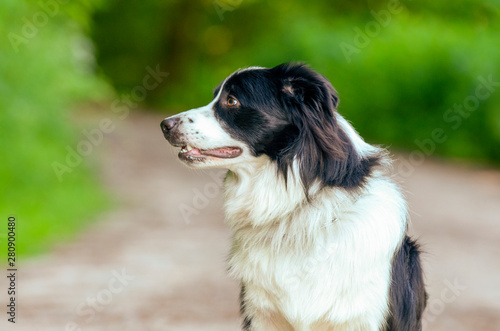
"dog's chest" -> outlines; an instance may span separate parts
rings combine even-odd
[[[256,243],[256,246],[235,244],[233,248],[230,260],[230,269],[232,273],[244,282],[259,287],[269,295],[278,298],[289,295],[295,295],[300,288],[307,284],[312,287],[316,285],[317,281],[322,281],[318,275],[332,274],[332,262],[335,251],[334,246],[328,247],[319,243],[317,247],[305,247],[301,249],[284,245],[278,249],[272,245],[268,245],[264,242]]]
[[[388,263],[377,263],[369,262],[349,253],[349,246],[354,245],[343,240],[335,240],[332,233],[328,241],[319,241],[314,245],[300,249],[296,247],[281,247],[278,252],[271,246],[267,246],[262,242],[253,246],[239,246],[236,242],[230,260],[231,274],[245,285],[247,305],[251,306],[258,310],[268,310],[280,312],[291,320],[308,320],[312,323],[324,319],[329,313],[333,320],[343,321],[364,310],[370,305],[374,306],[384,305],[389,277]],[[374,293],[377,302],[373,302],[366,298],[366,293]]]
[[[305,306],[310,306],[311,298],[318,297],[321,293],[314,293],[318,288],[319,279],[318,275],[328,273],[326,258],[316,254],[298,254],[290,250],[286,253],[287,247],[282,247],[278,253],[270,247],[264,246],[260,247],[242,247],[233,249],[230,261],[230,269],[233,276],[241,280],[245,287],[248,303],[258,309],[277,311],[299,311],[304,312]]]
[[[280,212],[266,213],[259,211],[273,208],[265,201],[231,199],[231,195],[226,194],[226,220],[230,225],[239,224],[243,226],[233,226],[234,234],[229,264],[231,274],[245,286],[245,306],[256,311],[275,311],[285,316],[287,320],[313,324],[327,319],[331,325],[338,325],[354,319],[362,320],[368,319],[377,324],[382,321],[388,308],[387,300],[391,274],[391,258],[404,232],[404,205],[398,197],[393,198],[394,189],[390,184],[381,183],[374,194],[364,194],[353,203],[348,197],[332,192],[325,192],[311,204],[306,204],[289,212],[283,207]]]

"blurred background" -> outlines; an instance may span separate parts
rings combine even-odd
[[[56,299],[48,309],[58,312],[61,304],[69,309],[58,317],[44,319],[46,329],[61,329],[80,318],[88,329],[134,329],[134,323],[151,330],[236,330],[238,326],[237,285],[224,277],[224,260],[229,243],[220,208],[220,194],[203,193],[217,173],[194,173],[182,168],[168,150],[158,126],[163,117],[208,103],[217,84],[236,69],[254,65],[270,67],[289,61],[303,61],[328,78],[340,93],[340,111],[368,142],[388,146],[396,156],[395,174],[408,193],[416,235],[420,236],[429,255],[426,263],[431,302],[426,323],[428,330],[500,330],[499,283],[500,183],[500,0],[459,0],[452,3],[429,1],[314,1],[209,0],[195,1],[165,0],[44,0],[38,1],[2,0],[0,7],[0,183],[0,215],[18,219],[17,253],[26,264],[26,304],[18,309],[27,326],[43,314],[44,292],[66,283],[66,299]],[[110,303],[103,312],[95,307],[92,319],[74,307],[102,289],[114,269],[137,263],[136,278],[144,268],[154,267],[150,272],[179,273],[176,277],[140,280],[157,291],[158,314],[144,312],[123,298]],[[148,302],[144,288],[127,288],[136,302]],[[144,254],[130,253],[132,238],[145,238],[134,246]],[[4,245],[8,228],[0,226],[0,244]]]

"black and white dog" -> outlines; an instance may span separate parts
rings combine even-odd
[[[173,146],[180,147],[179,159],[194,169],[220,167],[229,169],[224,182],[225,211],[227,223],[234,233],[229,262],[230,273],[241,282],[241,309],[244,319],[244,330],[420,330],[422,314],[426,304],[426,297],[418,247],[406,234],[408,216],[406,204],[401,192],[386,172],[390,166],[390,159],[384,149],[367,144],[336,110],[339,100],[335,90],[326,78],[302,64],[283,64],[273,68],[253,67],[237,71],[224,80],[215,90],[213,100],[207,106],[187,111],[163,120],[161,127],[165,137]]]

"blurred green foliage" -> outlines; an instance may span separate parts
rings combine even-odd
[[[128,90],[142,81],[145,67],[159,64],[161,69],[170,72],[168,79],[148,96],[148,103],[178,112],[210,102],[212,88],[235,69],[248,66],[272,66],[292,60],[306,62],[330,79],[341,95],[340,110],[369,141],[411,150],[420,149],[418,142],[428,142],[436,128],[441,128],[446,136],[445,142],[435,143],[437,155],[500,162],[500,89],[495,85],[496,90],[471,111],[461,112],[455,107],[471,101],[480,82],[479,77],[500,82],[500,39],[499,0],[461,0],[450,3],[427,0],[417,1],[345,1],[341,2],[284,0],[278,1],[250,0],[159,1],[110,0],[95,15],[96,26],[93,35],[98,51],[98,63],[119,89]]]
[[[95,76],[91,41],[84,35],[91,25],[90,15],[97,1],[76,2],[1,0],[0,8],[0,148],[2,155],[0,166],[0,187],[2,194],[0,205],[0,214],[4,221],[0,227],[0,243],[6,247],[7,216],[15,216],[17,220],[17,252],[22,255],[33,254],[46,250],[54,241],[62,239],[75,232],[83,223],[91,218],[109,202],[100,187],[88,162],[84,162],[59,180],[52,166],[53,161],[64,163],[67,153],[66,146],[75,146],[79,137],[77,129],[69,124],[69,112],[78,101],[101,97],[110,92],[110,88]]]

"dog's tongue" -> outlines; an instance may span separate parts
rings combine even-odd
[[[196,148],[193,148],[186,153],[193,156],[202,156],[202,154],[200,150]]]
[[[204,150],[201,154],[221,158],[230,158],[238,156],[241,152],[240,148],[236,148],[224,147],[225,148],[220,148],[208,150]]]

